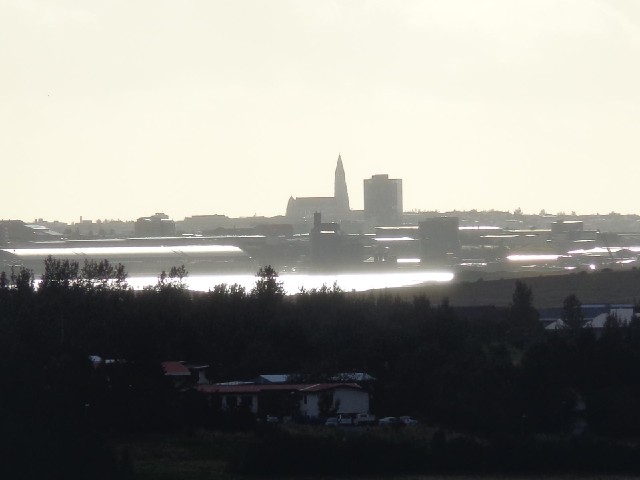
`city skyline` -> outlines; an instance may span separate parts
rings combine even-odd
[[[0,36],[7,47],[0,52],[4,75],[0,76],[0,150],[3,196],[0,218],[76,221],[80,219],[133,219],[162,210],[173,218],[220,213],[231,217],[284,215],[288,197],[327,196],[333,193],[333,170],[338,153],[343,158],[351,209],[363,209],[363,180],[379,173],[403,180],[404,211],[503,210],[592,213],[640,213],[633,181],[639,175],[640,79],[640,4],[634,1],[510,0],[291,2],[158,2],[39,1],[7,0],[0,5]]]

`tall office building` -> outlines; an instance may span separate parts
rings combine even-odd
[[[369,179],[364,179],[364,212],[365,220],[379,226],[393,226],[402,224],[403,203],[402,198],[402,179],[390,179],[386,173],[380,175],[374,175]]]

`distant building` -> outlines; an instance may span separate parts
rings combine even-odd
[[[358,384],[350,383],[320,384],[310,385],[298,391],[302,394],[302,400],[300,403],[300,412],[304,417],[313,418],[324,418],[329,412],[323,410],[328,406],[331,413],[342,414],[369,413],[370,407],[370,398],[369,393],[361,388]]]
[[[253,379],[250,383],[262,385],[271,384],[283,384],[287,383],[289,379],[289,375],[285,374],[263,374]]]
[[[342,264],[344,260],[344,236],[338,223],[322,223],[320,211],[314,214],[314,226],[310,232],[311,250],[311,258],[313,266],[334,266]]]
[[[39,242],[60,240],[64,235],[51,229],[43,225],[37,224],[26,224],[19,220],[0,220],[0,246],[9,246],[15,244],[22,244],[32,242]]]
[[[150,217],[144,217],[138,218],[135,224],[135,235],[139,237],[164,237],[175,236],[176,232],[175,222],[169,218],[165,213],[157,213]]]
[[[345,234],[338,223],[334,222],[323,223],[321,219],[321,213],[317,212],[314,215],[314,225],[309,234],[311,261],[313,267],[322,269],[326,268],[343,269],[350,265],[359,264],[362,260],[362,247],[357,237],[353,238]]]
[[[607,246],[611,244],[617,244],[618,240],[615,235],[601,234],[595,230],[584,230],[584,221],[567,221],[559,220],[551,223],[551,243],[557,252],[565,252],[569,250],[583,249],[593,247],[598,243],[603,246]]]
[[[334,189],[334,194],[337,212],[344,215],[348,214],[350,210],[346,179],[341,156],[339,155],[335,172]]]
[[[297,221],[312,218],[315,212],[321,212],[329,217],[335,217],[336,209],[335,197],[290,197],[287,207],[286,216],[293,221]]]
[[[233,382],[229,384],[199,385],[196,389],[204,394],[212,405],[217,405],[224,410],[234,410],[238,409],[255,414],[259,417],[270,415],[296,417],[300,416],[312,419],[319,418],[324,418],[331,414],[343,414],[366,413],[370,412],[370,393],[355,383],[327,383],[305,384],[272,383],[258,384],[239,382]]]
[[[561,221],[555,221],[551,223],[551,232],[554,234],[564,234],[574,232],[580,232],[584,231],[584,221]]]
[[[380,174],[364,180],[364,214],[365,220],[376,225],[387,226],[398,225],[402,223],[403,206],[402,187],[402,179],[389,179],[388,174]]]
[[[433,263],[441,263],[459,257],[461,248],[459,233],[459,217],[436,217],[426,219],[419,223],[419,232],[422,245],[422,263],[426,264]]]
[[[80,218],[79,222],[66,225],[62,228],[67,238],[77,240],[81,239],[102,238],[115,238],[130,237],[134,235],[135,227],[135,221],[107,220],[99,220],[95,221]],[[52,223],[47,225],[52,227]]]
[[[327,218],[336,221],[348,218],[350,213],[349,200],[344,169],[341,156],[339,155],[335,171],[334,184],[334,197],[290,197],[287,205],[286,216],[293,222],[311,218],[316,212],[320,212]]]
[[[210,214],[206,215],[194,215],[190,217],[186,217],[181,223],[180,221],[178,227],[182,232],[196,234],[202,234],[214,231],[216,228],[228,226],[230,220],[227,216],[218,214]]]

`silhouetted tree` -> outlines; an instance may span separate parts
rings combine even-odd
[[[27,295],[33,293],[34,288],[35,278],[32,270],[21,267],[18,269],[17,273],[12,265],[10,278],[11,282],[11,286],[22,295]]]
[[[607,316],[604,323],[604,327],[606,330],[617,329],[618,329],[624,326],[623,322],[621,321],[615,313],[611,313],[607,315]]]
[[[223,284],[216,285],[212,291],[210,292],[213,297],[225,297],[227,296],[237,298],[244,298],[246,295],[246,288],[236,283],[231,285]]]
[[[156,286],[151,288],[157,291],[175,290],[184,291],[188,288],[184,279],[188,276],[188,272],[183,264],[180,267],[172,266],[168,274],[163,270],[160,274]]]
[[[584,327],[584,317],[582,311],[582,304],[575,294],[571,294],[564,299],[562,313],[562,319],[568,329],[578,329]]]
[[[80,277],[80,271],[78,262],[66,259],[62,260],[55,258],[50,255],[44,261],[45,269],[39,287],[42,291],[49,289],[68,289],[79,285]]]
[[[94,260],[86,260],[81,271],[82,286],[88,290],[103,290],[107,289],[114,290],[123,290],[129,288],[126,282],[127,274],[125,268],[122,264],[113,265],[106,259],[98,262]]]
[[[285,293],[282,282],[278,280],[278,274],[274,268],[270,265],[268,265],[259,269],[256,275],[257,277],[256,283],[251,293],[255,297],[262,299],[275,299],[282,298]]]
[[[539,316],[537,311],[533,305],[533,294],[531,288],[524,282],[518,279],[515,283],[515,289],[512,296],[512,302],[510,310],[511,318],[515,325],[523,329],[530,329],[540,327],[538,322]]]

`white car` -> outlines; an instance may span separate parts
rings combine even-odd
[[[336,417],[328,417],[325,422],[325,426],[337,426],[339,425],[338,418]]]
[[[397,417],[393,417],[389,416],[391,417],[385,417],[381,418],[378,420],[378,424],[384,426],[392,426],[403,425],[402,421]]]
[[[410,425],[417,425],[419,422],[413,418],[409,416],[401,416],[399,418],[402,423],[409,426]]]

